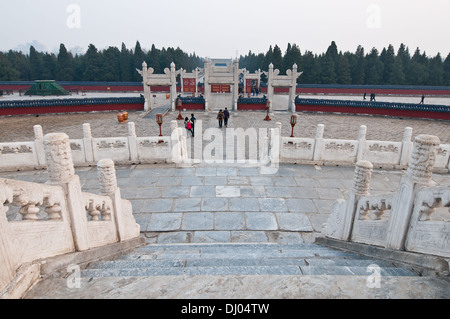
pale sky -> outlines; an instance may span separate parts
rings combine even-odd
[[[265,53],[271,45],[278,44],[284,54],[288,43],[297,44],[303,53],[306,49],[318,54],[325,52],[332,40],[336,42],[338,50],[355,52],[358,45],[362,45],[367,54],[373,46],[380,51],[391,43],[396,51],[402,42],[408,47],[412,55],[417,47],[428,56],[435,56],[439,51],[444,59],[450,51],[450,0],[254,0],[104,0],[16,0],[2,2],[0,17],[0,51],[6,51],[36,41],[44,46],[46,51],[57,51],[61,42],[68,48],[80,47],[86,50],[90,42],[100,50],[114,45],[120,49],[122,41],[129,48],[133,48],[137,40],[141,43],[142,48],[148,50],[153,43],[157,48],[178,47],[188,53],[195,53],[201,57],[220,58],[232,58],[247,54],[249,50],[255,53]]]

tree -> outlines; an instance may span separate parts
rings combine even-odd
[[[262,71],[263,70],[268,70],[271,63],[273,63],[273,50],[271,44],[268,51],[265,55],[261,66]]]
[[[83,79],[86,81],[97,81],[101,80],[103,75],[102,68],[103,66],[101,62],[101,57],[96,47],[92,44],[90,44],[86,53],[83,58],[85,66],[85,69],[83,73]]]
[[[335,65],[333,57],[330,55],[324,54],[320,59],[321,71],[322,69],[321,75],[322,73],[321,82],[324,84],[336,84],[337,82],[337,78],[335,69]]]
[[[145,60],[146,55],[142,49],[139,41],[137,41],[135,47],[133,55],[133,70],[142,68],[142,64]],[[140,75],[135,71],[132,73],[133,77],[132,76],[133,81],[140,81],[142,80]]]
[[[101,73],[102,73],[101,77],[103,81],[120,81],[121,77],[121,63],[120,65],[121,58],[121,54],[117,47],[110,47],[102,52],[102,63],[100,63],[101,67]]]
[[[440,54],[439,52],[436,56],[429,61],[428,70],[429,70],[428,74],[427,85],[435,86],[439,86],[443,84],[444,78],[444,73],[443,62]]]
[[[372,48],[371,52],[366,57],[366,65],[365,80],[365,84],[373,85],[377,85],[382,84],[383,78],[383,72],[384,66],[378,54],[378,50],[376,48]]]
[[[355,63],[352,65],[351,63],[352,84],[364,84],[365,74],[366,63],[365,58],[364,49],[362,46],[358,46],[356,51],[355,54]],[[348,59],[350,60],[351,55]]]
[[[337,83],[340,84],[351,84],[352,82],[350,67],[350,65],[347,56],[342,54],[339,54],[338,59],[338,64],[336,68],[337,72]]]
[[[52,53],[45,53],[42,58],[42,71],[41,75],[42,79],[55,79],[56,77],[57,63],[57,57]]]
[[[281,49],[277,46],[279,45],[275,45],[273,50],[272,57],[272,62],[274,66],[274,69],[282,69],[283,65],[283,61]]]
[[[30,69],[30,79],[33,80],[39,80],[43,78],[41,78],[42,72],[42,59],[41,55],[37,52],[34,46],[30,46],[30,53],[29,57]]]
[[[450,86],[450,53],[449,53],[446,58],[443,64],[443,85],[448,86]]]
[[[302,68],[303,74],[299,79],[300,83],[311,84],[321,84],[321,70],[319,61],[318,57],[314,55],[311,51],[306,51],[302,58]]]
[[[122,44],[120,54],[120,77],[121,81],[126,82],[130,82],[133,77],[133,73],[137,71],[133,69],[132,56],[130,52],[126,47],[126,46],[123,42]]]
[[[6,56],[1,52],[0,53],[0,81],[16,81],[20,80],[20,75],[19,71],[16,70]]]
[[[74,78],[74,71],[73,58],[72,54],[68,52],[64,44],[60,44],[59,55],[58,53],[57,59],[56,80],[63,81],[72,81]]]
[[[426,85],[426,84],[428,77],[427,62],[427,58],[425,54],[421,54],[419,48],[417,48],[411,60],[411,77],[414,82],[411,84],[416,85]]]
[[[400,84],[404,82],[405,77],[403,73],[400,59],[397,59],[393,46],[389,45],[387,50],[383,50],[382,56],[380,58],[384,64],[383,77],[383,84]]]
[[[294,43],[291,47],[290,43],[283,58],[283,73],[285,73],[288,69],[292,69],[293,65],[296,64],[298,69],[300,70],[302,65],[302,57],[301,52],[298,46]]]

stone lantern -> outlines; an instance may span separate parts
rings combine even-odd
[[[291,136],[289,137],[294,137],[293,133],[294,129],[295,124],[296,126],[297,120],[297,115],[293,114],[295,115],[291,115],[290,123],[292,127],[292,128]]]
[[[160,136],[159,134],[160,138],[162,136],[162,132],[161,127],[163,123],[163,117],[161,113],[158,113],[156,116],[156,122],[158,123],[160,130]]]
[[[265,121],[271,121],[271,118],[269,116],[270,104],[270,100],[267,100],[266,105],[267,110],[267,114],[264,120]]]

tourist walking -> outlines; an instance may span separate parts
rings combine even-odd
[[[420,104],[424,104],[424,101],[425,97],[426,96],[422,95]]]
[[[219,127],[222,128],[224,118],[224,114],[222,110],[223,109],[220,109],[218,114],[217,117],[219,123]]]
[[[224,124],[226,128],[228,124],[228,120],[230,116],[229,111],[228,112],[227,108],[225,108],[224,113]]]

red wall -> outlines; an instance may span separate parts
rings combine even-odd
[[[139,104],[112,104],[102,105],[85,105],[63,106],[34,107],[26,108],[0,108],[0,115],[15,115],[36,114],[55,113],[78,112],[106,111],[111,111],[118,110],[116,111],[133,110],[143,110],[143,105]]]
[[[344,113],[353,114],[366,114],[385,115],[401,117],[412,117],[433,119],[437,119],[450,120],[450,113],[429,112],[423,111],[416,111],[402,110],[374,108],[352,107],[338,106],[304,105],[296,105],[296,111],[326,112]]]

